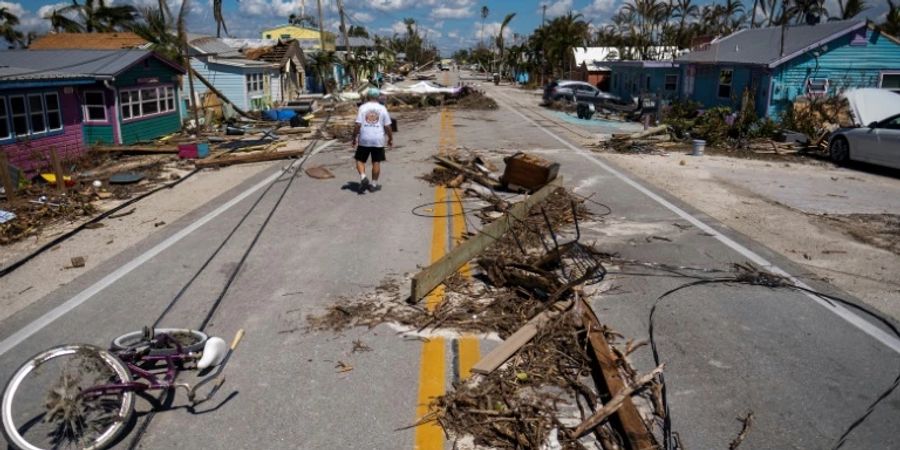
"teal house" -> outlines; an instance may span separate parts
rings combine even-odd
[[[58,93],[61,102],[64,121],[70,120],[79,126],[81,133],[78,145],[88,147],[97,144],[130,144],[154,139],[181,130],[181,121],[178,101],[180,77],[185,73],[184,69],[148,50],[131,49],[111,50],[91,50],[68,49],[64,50],[28,50],[3,52],[2,64],[20,69],[31,75],[50,74],[61,74],[68,78],[75,77],[82,80],[79,85],[62,87]],[[21,114],[26,119],[38,117],[38,112],[52,109],[46,98],[41,102],[35,96],[29,97]],[[30,124],[29,140],[44,136],[43,125],[36,132],[34,124]],[[13,107],[18,105],[19,94],[12,92]],[[77,105],[67,112],[69,103]],[[77,148],[74,140],[66,144]]]
[[[640,61],[608,61],[603,64],[611,69],[609,88],[611,93],[624,99],[650,97],[673,100],[679,97],[681,74],[679,64],[671,60],[663,61]]]
[[[707,107],[728,106],[737,110],[744,101],[752,101],[757,114],[777,120],[795,100],[801,97],[811,98],[837,95],[844,90],[863,87],[893,89],[900,89],[900,40],[882,33],[864,20],[829,21],[815,25],[798,25],[740,30],[726,37],[717,39],[674,60],[680,67],[680,88],[681,98],[693,100]]]

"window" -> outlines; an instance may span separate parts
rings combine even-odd
[[[895,92],[900,93],[900,73],[883,73],[881,77],[880,88],[891,90]]]
[[[86,91],[84,94],[84,102],[83,107],[85,120],[89,122],[107,122],[105,94],[101,91]]]
[[[175,100],[174,87],[165,87],[165,106],[163,109],[167,111],[175,111]]]
[[[13,131],[16,136],[27,136],[29,133],[27,110],[24,96],[14,96],[10,98],[10,108],[12,117]]]
[[[28,94],[29,115],[31,126],[31,131],[33,134],[42,133],[47,131],[43,101],[43,96],[40,94]]]
[[[807,94],[811,96],[823,96],[827,93],[829,85],[829,80],[826,78],[811,78],[807,80]]]
[[[679,75],[675,74],[666,74],[664,82],[664,90],[670,92],[675,92],[677,89]]]
[[[158,92],[156,88],[152,88],[148,89],[140,89],[142,114],[145,115],[155,114],[159,112],[159,107]]]
[[[5,139],[11,136],[8,119],[9,117],[4,96],[0,98],[0,139]]]
[[[719,98],[730,98],[732,93],[733,69],[722,69],[719,74],[718,95]]]
[[[59,98],[57,93],[47,93],[44,94],[47,118],[47,122],[49,130],[54,131],[60,130],[63,128],[62,123],[61,112]]]
[[[120,106],[121,114],[123,119],[136,119],[157,114],[175,111],[175,91],[173,86],[161,86],[157,87],[124,90],[120,91]]]
[[[291,35],[289,34],[281,34],[281,39],[290,39],[291,37]]]
[[[248,93],[259,93],[263,91],[263,74],[259,73],[252,74],[246,74],[247,85],[247,89]]]
[[[0,96],[0,139],[15,137],[24,137],[63,129],[59,97],[56,92],[48,93],[33,93],[25,95],[16,95],[8,97],[8,103]]]

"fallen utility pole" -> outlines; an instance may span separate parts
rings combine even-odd
[[[474,237],[463,242],[437,261],[415,275],[412,280],[411,287],[411,295],[407,302],[414,303],[418,302],[466,263],[482,252],[510,229],[514,222],[523,220],[528,214],[532,207],[543,201],[559,188],[563,186],[563,178],[560,176],[524,200],[512,206],[505,215],[484,226],[479,234]]]
[[[223,157],[207,160],[197,160],[195,163],[198,169],[229,166],[237,164],[261,162],[272,161],[283,159],[300,157],[304,154],[304,150],[297,150],[293,151],[285,151],[267,152],[255,154],[241,155],[237,155],[229,157]]]
[[[614,409],[617,423],[622,432],[625,440],[626,448],[633,450],[649,450],[657,448],[652,437],[638,411],[630,397],[630,393],[621,375],[617,360],[604,334],[602,326],[587,302],[582,298],[578,307],[581,311],[583,325],[587,332],[588,341],[593,355],[600,368],[603,380],[612,399],[622,403]],[[583,434],[599,424],[600,419],[593,423],[589,419],[574,430],[576,435]]]

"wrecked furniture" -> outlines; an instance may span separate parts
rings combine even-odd
[[[520,152],[512,156],[503,159],[506,165],[503,174],[500,179],[503,186],[511,190],[516,190],[520,188],[530,191],[534,191],[546,185],[557,177],[559,170],[559,164],[539,157]]]

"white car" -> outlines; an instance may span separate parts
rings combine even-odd
[[[845,128],[834,131],[829,140],[829,156],[835,163],[845,163],[851,161],[859,161],[893,168],[900,169],[900,96],[890,91],[878,89],[859,89],[845,95],[849,101],[852,114],[860,126],[855,128]]]

